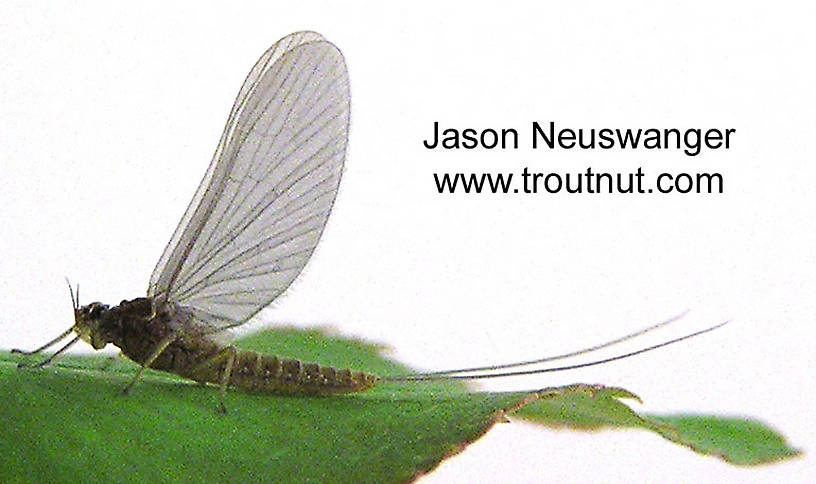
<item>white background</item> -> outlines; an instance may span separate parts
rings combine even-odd
[[[621,385],[643,396],[648,410],[754,415],[782,430],[794,445],[812,452],[816,446],[813,416],[814,232],[814,12],[808,3],[736,3],[732,6],[606,2],[584,7],[502,2],[484,8],[473,3],[402,2],[400,8],[356,3],[354,7],[312,2],[244,4],[240,7],[152,3],[135,8],[94,3],[49,5],[2,4],[0,17],[0,347],[35,347],[72,324],[64,275],[82,285],[82,300],[112,303],[143,295],[152,268],[206,169],[241,81],[260,54],[278,38],[302,28],[321,32],[345,53],[352,82],[352,130],[344,180],[323,240],[301,278],[263,315],[267,321],[307,325],[332,324],[338,332],[389,344],[395,356],[419,368],[434,369],[531,358],[595,344],[691,308],[683,322],[660,337],[668,337],[729,319],[734,323],[714,333],[648,355],[572,373],[496,382],[485,387],[529,389],[575,381]],[[814,461],[808,456],[772,466],[741,470],[635,430],[589,434],[549,431],[516,421],[498,428],[422,480],[426,483],[502,479],[516,482],[565,481],[804,481]],[[431,176],[434,171],[519,171],[524,165],[538,171],[628,170],[721,172],[726,182],[724,195],[438,195]],[[529,124],[535,120],[573,127],[737,128],[732,148],[691,157],[672,152],[533,151],[529,147]],[[522,149],[515,151],[428,151],[420,145],[435,120],[456,127],[514,127],[522,133]]]

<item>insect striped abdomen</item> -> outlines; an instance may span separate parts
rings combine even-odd
[[[229,382],[230,386],[249,390],[287,394],[322,395],[359,392],[373,387],[376,382],[376,377],[367,373],[303,362],[299,360],[279,358],[275,356],[244,350],[236,354]]]
[[[150,364],[150,368],[171,373],[200,382],[222,384],[230,358],[233,354],[227,385],[235,388],[272,393],[310,395],[324,395],[359,392],[371,388],[378,381],[375,376],[362,372],[325,366],[222,345],[190,328],[166,347]],[[175,327],[190,323],[184,308],[176,307],[171,310],[161,307],[154,316],[152,306],[144,303],[148,299],[139,299],[132,301],[125,301],[105,313],[105,320],[113,322],[107,325],[118,329],[112,340],[129,358],[143,365],[150,355],[168,335],[172,335]]]

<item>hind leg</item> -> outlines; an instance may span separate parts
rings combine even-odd
[[[226,389],[230,379],[232,369],[234,365],[234,361],[238,351],[234,346],[224,348],[214,355],[196,366],[191,370],[191,374],[195,374],[203,369],[211,367],[216,365],[225,360],[224,368],[219,380],[219,407],[221,413],[226,413],[225,399]]]
[[[220,405],[220,410],[222,414],[226,414],[225,398],[226,390],[231,375],[231,371],[233,366],[237,351],[233,346],[229,346],[226,351],[228,351],[227,359],[220,383],[219,397]]]

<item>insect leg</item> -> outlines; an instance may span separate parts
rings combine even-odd
[[[226,413],[225,398],[226,390],[230,377],[235,358],[238,352],[235,347],[229,346],[219,351],[213,356],[193,367],[190,373],[194,375],[203,369],[219,363],[222,359],[226,358],[224,369],[219,382],[220,389],[219,396],[220,409],[221,413]]]
[[[224,403],[227,385],[229,381],[232,369],[237,351],[235,347],[230,346],[226,350],[228,353],[224,371],[221,378],[219,396],[221,413],[226,415],[226,407]]]
[[[19,363],[17,368],[31,367],[36,368],[40,368],[50,363],[54,358],[62,353],[78,341],[81,337],[77,336],[57,351],[52,355],[45,360],[37,364],[31,364]]]
[[[36,354],[44,350],[60,341],[70,334],[73,330],[73,325],[64,332],[52,340],[40,347],[32,351],[26,351],[19,349],[12,349],[10,353],[17,353],[22,354],[28,356]]]
[[[164,350],[174,341],[178,338],[178,334],[174,333],[171,333],[162,340],[152,354],[145,361],[129,385],[124,389],[124,393],[128,394],[140,378],[145,368],[149,367]]]

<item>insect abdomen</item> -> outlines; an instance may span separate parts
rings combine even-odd
[[[367,373],[303,362],[293,359],[285,359],[252,351],[239,350],[235,357],[229,383],[230,386],[249,390],[287,394],[324,395],[359,392],[373,387],[377,380],[375,376]]]

